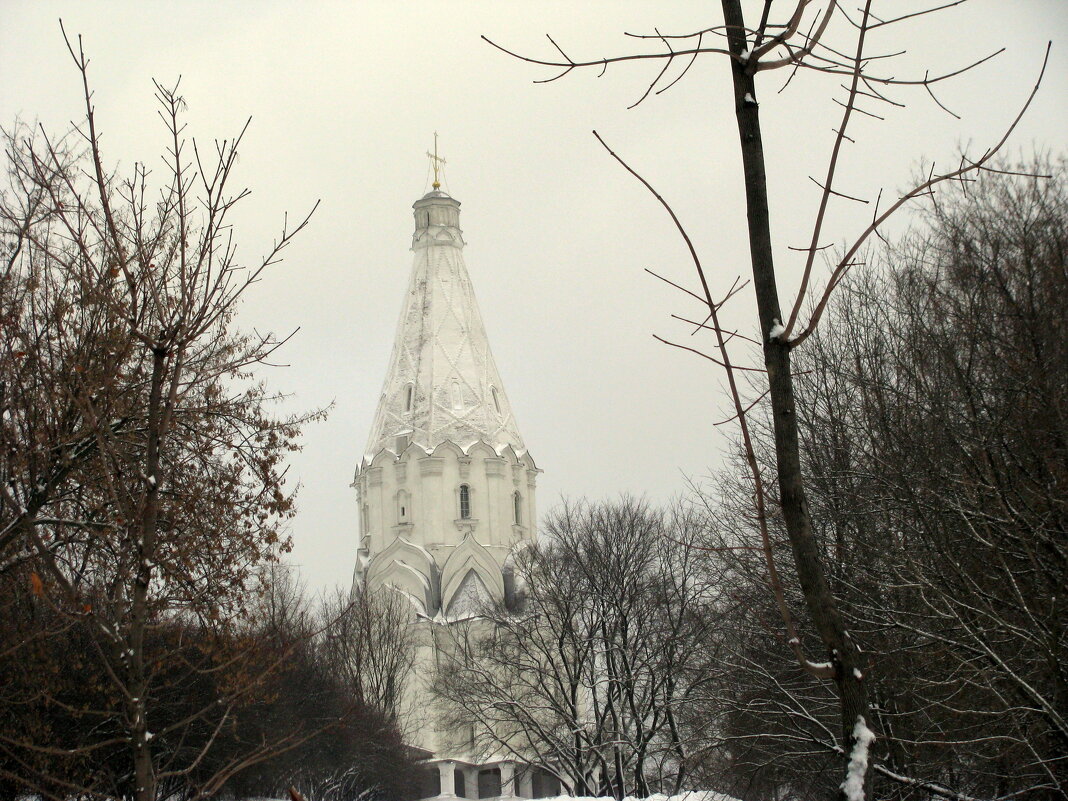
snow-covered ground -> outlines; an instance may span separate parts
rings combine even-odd
[[[649,796],[645,801],[738,801],[732,797],[711,791],[689,791],[679,795],[671,796],[656,794]],[[558,796],[550,799],[539,799],[539,801],[613,801],[609,798],[575,797],[569,796]],[[629,797],[624,801],[641,801],[643,800]]]
[[[711,791],[688,791],[678,795],[670,796],[659,794],[654,794],[645,799],[639,799],[628,796],[624,801],[739,801],[733,797]],[[589,797],[558,796],[549,798],[537,799],[537,801],[615,801],[610,797]],[[248,799],[245,801],[288,801],[288,799]]]

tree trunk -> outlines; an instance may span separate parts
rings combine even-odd
[[[847,758],[854,745],[854,729],[860,717],[871,727],[868,699],[859,650],[850,637],[834,597],[828,585],[811,524],[802,475],[789,344],[768,334],[782,320],[774,268],[764,159],[754,78],[741,58],[731,58],[732,73],[744,175],[752,269],[772,412],[781,509],[795,560],[798,578],[812,623],[827,650],[841,702],[842,743]],[[740,0],[721,0],[731,53],[739,57],[751,47],[747,40]]]
[[[131,677],[130,688],[133,723],[131,733],[134,754],[135,798],[139,801],[156,801],[156,778],[153,765],[147,717],[147,679],[145,661],[145,635],[150,621],[149,594],[156,551],[159,504],[159,469],[163,411],[163,388],[165,380],[167,351],[158,345],[152,349],[153,359],[147,426],[147,442],[144,475],[145,489],[144,504],[139,522],[140,534],[140,548],[131,601],[130,652],[129,656]]]

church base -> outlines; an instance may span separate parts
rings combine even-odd
[[[552,775],[541,769],[512,760],[495,760],[476,762],[461,758],[446,759],[441,758],[424,761],[425,774],[421,799],[476,799],[498,801],[515,801],[556,796],[560,794],[560,784]]]

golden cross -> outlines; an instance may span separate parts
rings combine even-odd
[[[438,150],[437,145],[438,135],[436,131],[434,133],[434,153],[428,151],[426,154],[432,161],[434,172],[434,181],[432,185],[435,190],[440,189],[439,174],[440,167],[446,163],[445,159],[438,156]]]

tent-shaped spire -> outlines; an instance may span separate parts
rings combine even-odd
[[[366,451],[368,459],[386,448],[398,453],[411,441],[431,451],[446,440],[464,448],[481,439],[500,450],[508,445],[521,452],[524,447],[489,346],[462,252],[464,243],[459,225],[459,202],[437,188],[415,202],[414,260],[408,290],[403,303],[390,364]]]

